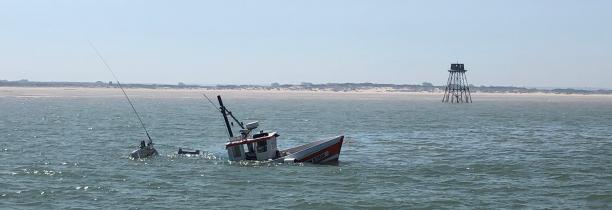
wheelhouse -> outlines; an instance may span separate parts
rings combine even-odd
[[[228,152],[229,159],[232,161],[249,160],[257,160],[261,161],[273,159],[277,158],[279,156],[279,152],[277,146],[277,141],[276,139],[279,135],[275,132],[265,133],[267,132],[262,132],[245,138],[239,137],[230,138],[230,142],[226,143],[226,148]]]

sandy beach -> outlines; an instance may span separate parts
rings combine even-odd
[[[131,97],[156,98],[201,98],[203,93],[210,96],[221,95],[226,97],[255,98],[267,97],[274,98],[335,98],[340,99],[344,98],[357,99],[407,99],[411,98],[436,99],[443,97],[443,92],[394,92],[381,89],[373,89],[343,92],[327,91],[290,90],[286,89],[265,90],[257,89],[220,90],[214,89],[134,89],[130,88],[125,90]],[[123,97],[121,90],[117,88],[52,87],[0,87],[0,97],[94,97]],[[528,93],[489,93],[475,92],[471,94],[475,101],[482,100],[519,99],[530,99],[565,100],[569,99],[574,100],[586,99],[593,100],[612,100],[612,95],[605,95],[591,94],[587,95],[575,94]]]

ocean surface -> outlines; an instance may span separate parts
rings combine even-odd
[[[234,92],[224,98],[225,105],[246,122],[259,120],[260,128],[279,132],[279,148],[286,148],[337,135],[346,135],[338,165],[274,164],[251,162],[229,162],[224,147],[227,136],[220,113],[198,94],[175,95],[135,94],[133,98],[161,155],[148,160],[132,160],[127,157],[145,136],[125,99],[117,92],[113,95],[73,96],[69,94],[12,96],[8,93],[0,97],[0,209],[27,208],[44,209],[95,208],[142,209],[152,208],[303,209],[498,209],[502,208],[555,209],[612,208],[612,96],[497,96],[473,94],[474,104],[443,104],[439,95],[397,94],[360,94],[276,93],[262,94]],[[205,151],[201,156],[178,156],[178,147]]]

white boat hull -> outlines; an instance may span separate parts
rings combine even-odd
[[[339,136],[329,140],[323,140],[317,141],[297,147],[281,151],[282,156],[276,160],[286,162],[307,162],[319,164],[330,163],[337,162],[338,161],[344,136]]]

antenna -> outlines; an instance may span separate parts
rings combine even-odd
[[[122,91],[127,100],[138,119],[142,127],[146,134],[147,138],[148,138],[150,143],[152,143],[152,140],[139,114],[135,108],[132,102],[123,88],[121,84],[113,71],[96,47],[95,47],[91,41],[89,41],[89,43],[92,48],[96,53],[96,54],[100,59],[105,66],[106,68],[112,75],[116,81],[118,85]]]

